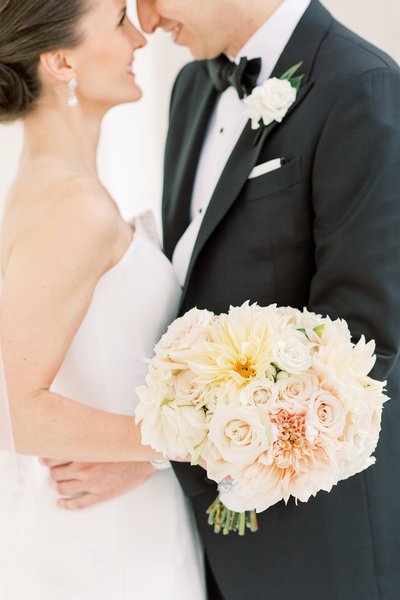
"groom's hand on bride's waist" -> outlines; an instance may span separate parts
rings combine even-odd
[[[149,462],[123,462],[101,463],[83,463],[46,459],[40,459],[41,464],[49,468],[49,484],[61,497],[56,504],[61,508],[69,510],[77,510],[89,507],[101,502],[117,497],[137,487],[143,483],[157,471]]]

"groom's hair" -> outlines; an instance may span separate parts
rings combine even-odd
[[[29,113],[35,106],[41,92],[41,84],[38,73],[38,67],[41,54],[62,48],[76,47],[82,40],[82,36],[79,32],[79,20],[90,7],[89,0],[0,0],[0,122],[13,121]]]

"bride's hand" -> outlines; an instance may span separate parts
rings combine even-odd
[[[119,496],[137,487],[143,483],[157,471],[149,462],[127,462],[93,463],[70,462],[48,459],[41,459],[40,463],[49,468],[49,485],[62,497],[56,502],[59,507],[68,510],[79,510]]]

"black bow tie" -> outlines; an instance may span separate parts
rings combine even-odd
[[[207,66],[210,76],[215,88],[219,92],[224,92],[230,85],[236,89],[240,99],[251,93],[256,84],[261,67],[261,58],[256,58],[249,61],[246,57],[242,57],[239,64],[232,62],[223,53],[216,58],[208,61]]]

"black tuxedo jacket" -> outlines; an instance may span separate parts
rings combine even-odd
[[[392,398],[385,406],[376,466],[339,484],[329,493],[321,492],[305,504],[279,503],[259,515],[259,532],[244,537],[215,535],[207,524],[204,511],[216,495],[216,487],[206,480],[202,469],[180,464],[175,467],[183,488],[192,501],[209,563],[226,600],[400,600],[400,369],[399,365],[400,315],[400,76],[398,67],[390,58],[342,26],[317,2],[313,0],[277,63],[273,76],[281,76],[287,69],[303,60],[299,73],[306,74],[296,101],[281,124],[273,123],[260,133],[247,125],[226,165],[206,213],[195,246],[183,292],[181,313],[195,306],[218,313],[247,300],[265,305],[275,302],[347,319],[355,340],[362,334],[377,341],[378,360],[373,375],[388,380],[388,392]],[[165,252],[169,257],[189,222],[189,206],[197,163],[207,125],[217,97],[208,76],[205,61],[188,64],[179,74],[173,91],[165,163],[163,214]],[[281,169],[247,180],[252,167],[278,157],[287,159]]]

